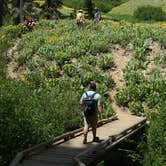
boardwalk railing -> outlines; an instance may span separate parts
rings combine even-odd
[[[111,136],[106,140],[97,145],[92,147],[93,148],[88,149],[81,153],[77,155],[74,159],[75,165],[80,166],[88,166],[95,165],[100,161],[101,161],[104,155],[108,153],[107,152],[111,150],[111,148],[115,146],[115,145],[119,143],[123,140],[127,138],[138,131],[139,130],[143,128],[146,124],[146,117],[144,120],[138,123],[122,132],[116,135]]]
[[[33,147],[25,150],[21,152],[19,152],[10,165],[11,166],[15,166],[19,165],[20,162],[25,158],[32,155],[37,153],[52,146],[53,145],[57,145],[62,143],[71,139],[79,136],[83,134],[82,130],[84,129],[82,128],[80,128],[73,131],[69,132],[68,132],[64,134],[54,138],[46,142],[44,142]],[[103,119],[98,122],[98,126],[101,126],[114,120],[117,120],[118,118],[118,116],[116,115],[107,119]]]

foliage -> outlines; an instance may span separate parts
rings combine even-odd
[[[161,7],[156,7],[152,6],[148,5],[150,6],[143,6],[136,8],[138,9],[134,11],[134,17],[138,19],[139,20],[144,20],[157,21],[161,21],[166,20],[165,15],[165,14],[162,9]]]
[[[102,12],[106,12],[110,11],[113,7],[117,6],[129,0],[103,0],[105,1],[97,0],[93,0],[93,3],[95,7],[99,8]],[[79,9],[84,7],[84,0],[76,1],[78,0],[64,0],[64,5],[71,7],[75,9]]]
[[[161,97],[158,104],[158,108],[153,108],[153,112],[151,115],[151,121],[148,132],[147,133],[147,137],[148,143],[147,141],[148,147],[143,163],[144,166],[149,166],[149,165],[153,166],[158,165],[158,166],[162,166],[166,164],[165,158],[166,150],[166,141],[165,122],[166,117],[165,106],[166,106],[165,99],[165,95],[164,93],[162,99]],[[160,112],[157,111],[160,110]]]
[[[53,19],[54,17],[54,19],[59,17],[59,12],[58,14],[57,8],[62,5],[62,0],[45,0],[45,6],[44,7],[45,11],[45,15],[47,19],[51,19],[52,18]]]
[[[164,68],[166,63],[166,54],[164,53],[160,53],[156,54],[156,56],[154,58],[154,60],[155,64],[160,65]]]
[[[0,8],[0,12],[1,10],[0,15],[0,28],[3,24],[4,16],[6,15],[7,9],[7,1],[5,0],[0,0],[0,5],[1,3]]]
[[[138,7],[143,6],[151,5],[156,7],[160,7],[164,10],[162,11],[166,11],[165,8],[166,10],[165,6],[166,0],[130,0],[112,9],[107,15],[108,18],[113,18],[115,20],[124,20],[132,22],[135,22],[136,21],[134,15],[133,17],[134,11],[136,11]]]
[[[80,95],[79,91],[74,91],[72,83],[70,83],[66,80],[62,81],[61,84],[55,84],[51,91],[46,86],[37,88],[32,86],[28,86],[23,83],[18,83],[14,81],[6,80],[1,80],[1,93],[0,104],[1,108],[0,113],[1,121],[0,125],[1,129],[1,142],[3,142],[0,147],[0,151],[2,155],[4,162],[11,160],[15,154],[24,149],[33,145],[49,139],[66,131],[70,129],[71,130],[79,127],[81,117],[79,113],[79,103],[79,99]],[[68,114],[70,117],[69,119]]]
[[[85,4],[83,5],[85,5],[85,9],[87,12],[90,18],[93,18],[93,12],[94,8],[93,5],[94,7],[92,0],[85,0]]]
[[[81,118],[79,104],[79,99],[90,80],[95,80],[97,84],[97,91],[102,94],[104,108],[103,117],[108,117],[114,114],[112,109],[109,95],[110,89],[114,87],[114,81],[110,71],[105,69],[114,65],[111,49],[114,44],[120,44],[124,49],[127,45],[132,44],[132,49],[133,57],[124,71],[124,76],[126,87],[118,92],[116,96],[116,100],[119,105],[127,106],[134,114],[141,115],[147,114],[150,118],[152,112],[157,112],[159,116],[160,108],[160,101],[164,96],[166,85],[165,79],[158,70],[152,70],[149,74],[147,79],[143,74],[142,69],[146,69],[149,52],[149,47],[146,43],[146,39],[151,38],[163,44],[163,37],[165,33],[165,26],[144,24],[131,24],[123,22],[118,23],[110,21],[102,21],[102,24],[95,26],[88,22],[80,30],[76,25],[74,21],[70,20],[54,20],[50,21],[42,20],[34,29],[32,32],[26,33],[26,29],[22,25],[16,26],[3,27],[0,33],[0,47],[1,59],[0,64],[3,68],[4,73],[6,60],[4,55],[12,42],[16,42],[16,38],[20,37],[15,60],[19,67],[23,67],[27,68],[29,72],[27,73],[22,81],[7,79],[1,76],[0,83],[0,90],[2,95],[0,95],[0,123],[2,139],[3,144],[0,145],[0,153],[4,152],[2,157],[3,163],[8,163],[15,156],[17,152],[67,131],[80,127]],[[150,155],[151,148],[147,154],[147,159]],[[153,139],[149,145],[153,146]],[[160,152],[159,157],[163,154]],[[11,146],[11,141],[14,144]],[[159,144],[162,150],[162,145]]]
[[[99,67],[100,67],[104,70],[106,70],[112,68],[114,65],[113,59],[111,55],[107,54],[109,55],[101,55],[103,56],[99,57],[98,62]]]

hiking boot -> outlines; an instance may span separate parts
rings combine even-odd
[[[85,137],[83,140],[83,144],[87,144],[87,139]]]
[[[99,137],[95,137],[94,139],[93,137],[93,142],[99,142],[100,141]]]

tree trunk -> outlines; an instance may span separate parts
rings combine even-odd
[[[23,0],[20,0],[20,12],[19,17],[20,15],[20,21],[23,22],[24,21],[23,18],[23,7],[24,3],[23,5]]]
[[[0,13],[0,28],[3,24],[3,17]]]

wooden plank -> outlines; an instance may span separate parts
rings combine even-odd
[[[67,141],[69,139],[73,138],[73,137],[81,135],[82,133],[83,128],[81,128],[70,132],[68,132],[60,136],[54,138],[46,142],[44,142],[35,146],[25,150],[17,154],[17,155],[9,166],[17,166],[22,159],[29,155],[32,155],[41,151],[50,147],[53,143],[61,140],[64,139],[64,141]],[[98,123],[100,126],[106,123],[108,123],[112,121],[117,119],[117,115],[114,116],[107,119],[100,120]]]
[[[35,160],[25,160],[24,162],[19,165],[20,166],[69,166],[72,164],[68,162],[65,163],[65,162],[58,163],[60,162],[45,162],[47,161],[43,162],[45,161]]]
[[[97,145],[87,150],[86,150],[78,155],[74,158],[75,162],[78,166],[80,166],[80,162],[82,165],[82,163],[86,165],[93,165],[97,164],[98,160],[104,155],[105,155],[108,150],[109,150],[114,146],[119,143],[124,139],[128,138],[131,135],[139,130],[143,127],[144,127],[146,123],[146,119],[143,119],[143,120],[135,125],[134,126],[132,131],[131,128],[132,128],[131,126],[128,130],[127,128],[126,131],[130,131],[124,135],[120,137],[117,137],[117,135],[112,136],[108,139]],[[121,132],[120,135],[124,134],[124,132]]]

